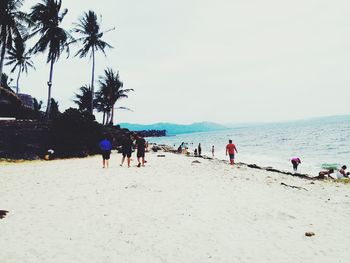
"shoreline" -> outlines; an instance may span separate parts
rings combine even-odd
[[[251,169],[255,169],[269,172],[292,176],[308,180],[312,180],[323,181],[327,180],[329,181],[345,183],[350,183],[350,178],[336,179],[330,178],[332,177],[326,178],[318,178],[318,175],[313,176],[310,174],[305,173],[291,172],[279,169],[277,169],[271,166],[261,166],[254,163],[251,164],[243,162],[238,162],[233,166],[242,166],[247,167]],[[185,154],[181,154],[177,153],[175,149],[172,147],[168,145],[162,144],[157,144],[151,143],[150,146],[154,146],[158,147],[165,152],[169,152],[175,154],[182,155],[186,157],[195,158],[205,159],[209,160],[213,160],[225,163],[225,164],[229,165],[229,161],[225,160],[215,157],[209,157],[205,155],[199,156],[195,156],[195,155],[191,153]]]
[[[259,170],[283,175],[287,175],[313,181],[324,181],[344,183],[346,184],[350,183],[350,178],[339,179],[327,178],[317,178],[317,175],[313,176],[311,174],[301,173],[296,172],[294,173],[288,171],[277,169],[271,166],[261,166],[254,163],[237,162],[234,166],[246,167],[253,170]],[[160,151],[165,153],[169,153],[189,158],[195,158],[207,160],[216,161],[229,165],[229,161],[225,160],[215,157],[210,157],[205,155],[199,156],[195,156],[191,153],[187,154],[181,154],[177,153],[175,149],[171,146],[163,144],[150,143],[149,146],[148,154],[153,152],[158,153],[151,150],[155,145],[159,149],[156,151]],[[60,158],[56,158],[52,160],[37,159],[33,160],[19,159],[8,159],[0,158],[0,164],[8,165],[13,164],[33,163],[40,162],[65,161],[63,160],[76,160],[89,158],[93,157],[100,156],[100,154],[95,154],[82,157]],[[113,150],[114,154],[120,154],[117,149]],[[136,150],[132,153],[136,156]]]
[[[341,184],[328,184],[251,168],[240,165],[231,167],[222,161],[194,158],[163,152],[146,154],[146,167],[137,168],[135,154],[133,154],[132,168],[120,167],[121,154],[112,152],[109,169],[101,169],[101,156],[94,156],[85,158],[23,163],[1,166],[0,181],[1,210],[9,212],[0,221],[2,232],[0,258],[6,258],[8,263],[25,261],[29,263],[54,262],[162,262],[230,262],[235,259],[241,262],[326,262],[336,259],[350,260],[350,254],[347,249],[350,231],[347,227],[341,228],[333,222],[345,222],[350,217],[348,186]],[[305,236],[309,231],[316,234],[311,237]],[[330,247],[324,244],[337,244]]]

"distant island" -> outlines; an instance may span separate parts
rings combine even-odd
[[[130,130],[131,131],[157,130],[166,130],[168,135],[184,134],[187,133],[201,132],[216,131],[228,129],[228,127],[223,125],[211,122],[200,122],[196,123],[186,125],[184,124],[165,123],[145,124],[141,124],[121,123],[119,124],[121,128],[125,128]]]

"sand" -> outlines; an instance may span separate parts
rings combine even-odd
[[[121,155],[113,153],[109,169],[102,169],[99,156],[80,159],[29,162],[18,164],[0,163],[0,209],[9,211],[6,217],[0,220],[0,258],[2,263],[35,262],[55,262],[59,263],[80,262],[144,262],[293,262],[350,262],[350,230],[349,226],[350,212],[349,185],[319,181],[315,182],[283,175],[241,167],[231,167],[222,162],[199,159],[200,163],[192,164],[193,158],[167,153],[165,157],[157,157],[156,153],[147,154],[148,162],[146,168],[136,168],[134,160],[132,168],[119,167]],[[306,237],[304,232],[314,232],[316,236]],[[280,183],[301,187],[306,189],[291,188]]]

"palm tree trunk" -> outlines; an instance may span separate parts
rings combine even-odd
[[[6,49],[7,36],[6,31],[4,27],[2,27],[2,30],[1,35],[5,37],[4,38],[2,42],[1,48],[0,61],[0,87],[1,85],[1,77],[3,72],[3,68],[4,60]]]
[[[110,124],[113,125],[114,117],[114,103],[111,110],[111,117]]]
[[[93,114],[93,108],[94,92],[94,82],[95,66],[95,51],[93,46],[92,53],[93,60],[92,65],[92,72],[91,89],[91,95],[92,93],[91,102],[91,106],[90,104],[91,108],[91,114]]]
[[[19,81],[21,73],[22,67],[22,65],[20,65],[17,78],[16,89],[16,94],[20,93],[19,92]]]
[[[54,59],[51,59],[50,72],[49,80],[47,84],[48,84],[48,97],[46,113],[46,119],[48,120],[50,116],[48,115],[50,115],[51,105],[51,91],[52,83],[53,73]]]
[[[106,124],[105,122],[106,126],[109,122],[110,118],[110,111],[108,111],[107,113]]]
[[[105,123],[106,112],[104,111],[103,111],[103,126]]]

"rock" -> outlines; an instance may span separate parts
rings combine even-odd
[[[164,155],[157,155],[157,157],[167,157]]]
[[[141,131],[138,131],[136,132],[139,136],[144,137],[162,137],[166,136],[166,130],[145,130]]]
[[[8,211],[4,210],[0,210],[0,219],[6,218],[4,217],[7,215]]]
[[[152,151],[155,152],[157,152],[163,149],[157,145],[155,145],[152,147]]]
[[[315,233],[313,232],[306,232],[305,235],[306,236],[308,237],[315,236]]]
[[[196,160],[191,163],[193,164],[200,164],[201,162],[197,160]]]

